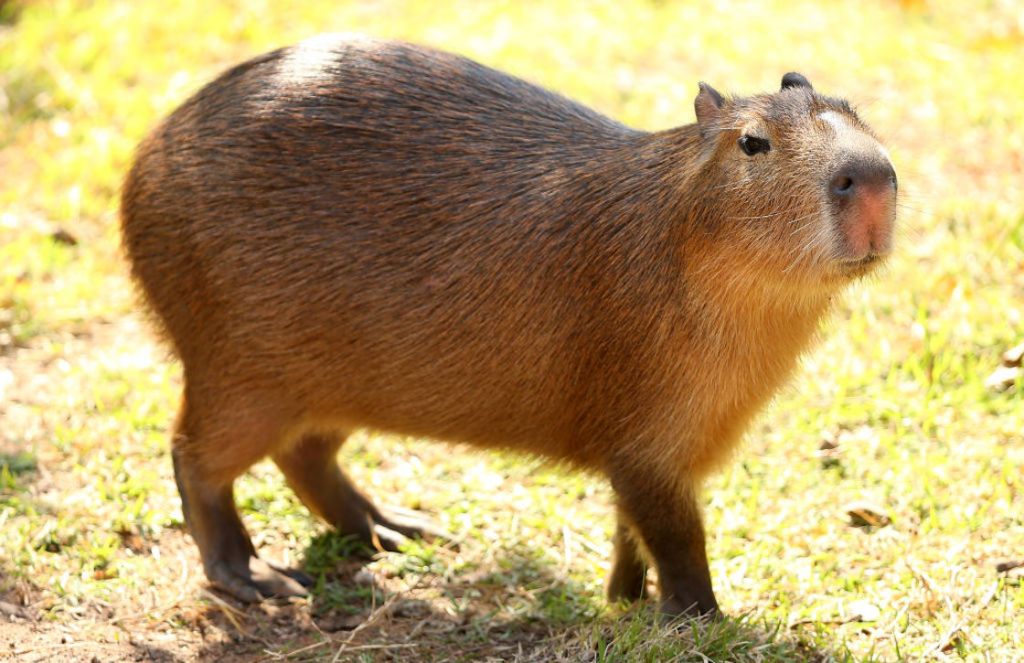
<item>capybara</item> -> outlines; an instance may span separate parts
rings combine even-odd
[[[362,428],[540,455],[606,476],[617,499],[615,554],[607,588],[610,599],[637,599],[643,594],[647,561],[656,567],[662,611],[671,615],[716,613],[698,497],[701,481],[733,448],[753,415],[790,375],[838,291],[874,268],[891,250],[898,184],[887,152],[846,102],[818,94],[804,76],[788,72],[776,93],[729,99],[702,83],[695,101],[696,123],[654,133],[631,129],[573,101],[457,55],[401,42],[329,34],[271,52],[229,69],[176,110],[142,142],[122,190],[123,241],[134,277],[183,366],[184,392],[173,434],[173,462],[185,518],[211,582],[242,600],[302,594],[308,577],[260,559],[234,507],[233,480],[268,454],[304,503],[336,529],[388,550],[431,527],[413,516],[387,512],[362,495],[337,465],[336,453],[348,434]]]

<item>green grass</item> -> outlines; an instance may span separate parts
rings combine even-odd
[[[53,1],[7,3],[0,11],[0,600],[29,604],[30,632],[0,621],[0,636],[41,657],[66,633],[103,660],[161,649],[184,659],[295,653],[293,658],[504,660],[1024,660],[1024,591],[1018,574],[996,572],[997,562],[1024,558],[1024,385],[998,393],[983,385],[1003,350],[1021,341],[1024,317],[1024,12],[1013,2],[716,3],[712,8],[679,2],[433,2]],[[364,433],[345,446],[341,457],[355,479],[380,500],[429,511],[459,539],[459,547],[423,543],[369,561],[306,514],[269,463],[259,465],[238,485],[238,502],[259,547],[282,562],[303,564],[319,581],[311,602],[237,610],[206,593],[197,556],[184,531],[168,454],[167,430],[179,397],[180,367],[146,330],[117,247],[116,194],[134,145],[157,120],[218,71],[240,59],[321,31],[357,31],[418,41],[457,51],[570,95],[636,127],[656,129],[692,121],[697,80],[740,94],[776,88],[783,72],[799,69],[821,90],[850,98],[890,147],[900,176],[902,203],[898,252],[883,274],[850,289],[798,377],[759,418],[733,463],[710,481],[706,493],[709,551],[718,598],[732,618],[709,628],[661,623],[646,610],[606,605],[600,595],[610,553],[611,495],[604,481],[522,459]],[[845,507],[867,499],[892,520],[885,528],[851,527]],[[77,246],[53,238],[58,228],[75,236]],[[826,455],[818,449],[825,439],[839,445]]]

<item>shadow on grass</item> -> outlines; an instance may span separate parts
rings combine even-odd
[[[23,3],[12,0],[0,0],[0,25],[13,25],[16,21],[18,17],[18,13],[21,11]]]
[[[16,451],[12,452],[0,451],[0,491],[13,491],[20,488],[20,484],[26,479],[28,474],[35,474],[38,467],[37,459],[33,453],[25,451]]]
[[[653,614],[653,602],[631,607],[606,607],[603,598],[562,573],[557,566],[532,550],[517,548],[498,552],[497,561],[483,569],[451,569],[433,547],[414,544],[409,555],[395,557],[395,565],[371,575],[357,546],[331,532],[314,539],[306,552],[305,569],[319,579],[309,602],[228,607],[211,604],[205,617],[232,636],[233,642],[212,644],[198,652],[202,660],[232,661],[236,660],[555,661],[819,661],[844,660],[844,654],[827,650],[771,624],[759,624],[748,618],[730,618],[712,624],[690,621],[667,623]]]

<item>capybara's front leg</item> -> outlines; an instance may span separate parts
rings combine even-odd
[[[705,539],[701,515],[696,496],[696,487],[692,482],[675,480],[661,472],[653,472],[648,468],[637,467],[635,460],[613,468],[610,479],[618,498],[622,517],[628,520],[649,552],[657,569],[660,594],[660,610],[667,615],[715,616],[720,612],[713,590],[705,548]]]

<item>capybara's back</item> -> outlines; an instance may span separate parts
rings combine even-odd
[[[599,199],[610,178],[631,173],[592,173],[593,162],[636,141],[635,133],[580,106],[458,57],[397,44],[314,42],[240,66],[178,110],[144,145],[125,192],[125,238],[132,264],[186,367],[215,382],[216,411],[232,411],[247,403],[263,411],[270,403],[290,421],[327,421],[465,441],[531,445],[581,454],[586,445],[573,410],[586,404],[595,371],[608,377],[629,370],[636,357],[616,357],[613,338],[649,333],[644,329],[623,329],[631,312],[601,306],[601,290],[614,289],[621,274],[604,266],[625,265],[644,239],[621,218],[600,218],[614,202]],[[622,225],[614,244],[581,220]],[[652,284],[653,293],[629,292],[631,308],[644,296],[669,298],[664,284]],[[599,346],[582,342],[596,332],[606,337]]]
[[[234,510],[232,480],[261,457],[271,454],[303,501],[332,524],[386,549],[425,529],[415,518],[382,512],[351,485],[332,459],[346,433],[361,427],[542,454],[606,473],[620,498],[620,524],[612,596],[634,598],[643,591],[643,548],[656,560],[665,610],[715,611],[694,494],[698,480],[732,446],[752,413],[787,376],[835,291],[889,250],[896,183],[885,153],[845,103],[817,95],[802,76],[790,74],[777,94],[729,102],[705,85],[696,103],[699,124],[654,134],[634,131],[562,97],[455,55],[402,43],[327,36],[267,54],[230,70],[179,108],[142,143],[123,192],[123,238],[134,275],[184,366],[185,392],[174,438],[175,471],[188,522],[211,580],[243,599],[302,593],[303,575],[259,560]]]

